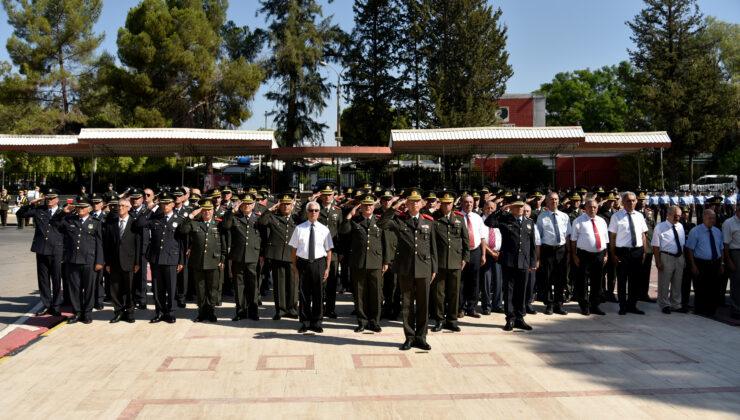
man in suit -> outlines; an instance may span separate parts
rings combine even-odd
[[[114,316],[110,322],[116,323],[122,320],[130,323],[134,323],[134,308],[133,281],[134,275],[141,270],[141,248],[142,242],[140,230],[134,228],[135,219],[131,214],[131,203],[125,199],[120,199],[117,203],[116,214],[110,213],[107,222],[104,226],[103,236],[104,242],[105,268],[110,280],[110,293],[114,308]]]
[[[55,217],[52,223],[64,237],[63,242],[63,256],[70,292],[70,298],[74,315],[67,323],[71,324],[80,321],[86,324],[92,323],[91,316],[94,300],[96,272],[102,270],[104,261],[102,226],[100,222],[90,216],[92,202],[87,196],[79,195],[74,206],[70,205],[65,206],[63,210],[65,217]],[[76,214],[72,213],[73,206],[76,210]]]
[[[538,268],[539,263],[537,257],[535,239],[536,225],[531,219],[524,217],[524,203],[520,195],[512,195],[509,199],[509,205],[505,206],[503,210],[508,208],[510,212],[493,213],[486,219],[485,223],[488,227],[499,228],[502,238],[501,249],[498,262],[501,263],[504,282],[503,288],[504,294],[504,309],[506,317],[505,331],[510,331],[514,328],[529,330],[533,329],[523,320],[526,315],[525,306],[525,291],[527,276]]]
[[[184,269],[185,257],[185,246],[181,236],[176,229],[183,223],[184,219],[174,213],[174,198],[169,192],[164,192],[159,195],[159,208],[161,212],[148,209],[136,220],[136,227],[144,230],[144,234],[150,237],[146,253],[151,266],[156,316],[149,321],[152,323],[164,322],[173,323],[177,320],[173,314],[174,310],[177,273]]]
[[[43,307],[35,315],[40,316],[48,314],[57,316],[61,315],[60,309],[63,301],[63,296],[61,292],[61,266],[63,250],[62,234],[50,224],[53,217],[61,217],[62,209],[58,206],[59,196],[59,191],[52,188],[47,190],[44,198],[39,198],[21,207],[17,213],[18,220],[27,217],[34,217],[34,236],[31,249],[36,255],[36,261],[38,288]],[[45,205],[37,206],[43,200]]]
[[[434,218],[420,214],[422,195],[421,189],[413,188],[406,191],[405,199],[398,202],[389,210],[385,212],[378,223],[381,228],[395,232],[398,240],[397,255],[394,261],[394,271],[399,277],[402,300],[402,308],[404,332],[406,338],[400,349],[408,350],[413,346],[423,350],[431,350],[431,346],[427,342],[429,288],[438,271],[436,241],[434,229]],[[407,204],[407,212],[397,212],[396,209],[402,204]]]

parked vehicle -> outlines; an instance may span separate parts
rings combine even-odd
[[[737,175],[717,175],[711,174],[702,176],[695,181],[693,185],[694,191],[706,192],[707,191],[725,191],[736,187],[737,179]],[[680,186],[680,190],[689,190],[689,184],[684,184]]]

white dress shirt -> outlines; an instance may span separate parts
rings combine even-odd
[[[724,242],[730,250],[735,250],[740,249],[740,220],[736,215],[728,219],[723,222],[721,231]]]
[[[488,228],[489,232],[486,239],[488,247],[493,251],[500,251],[501,247],[502,237],[499,228]],[[492,240],[495,241],[496,242],[492,242]]]
[[[594,253],[605,250],[609,242],[608,229],[605,219],[595,215],[593,222],[588,214],[582,214],[573,221],[571,232],[571,240],[575,242],[578,249]],[[593,224],[594,223],[599,234],[601,248],[597,247],[597,243]]]
[[[479,247],[483,239],[487,239],[488,229],[485,225],[481,217],[477,213],[473,212],[469,213],[461,212],[463,214],[463,218],[467,227],[468,220],[466,219],[469,217],[472,228],[474,245],[475,249]]]
[[[311,225],[311,221],[306,221],[296,226],[289,242],[290,246],[296,249],[296,256],[304,259],[309,259],[309,242]],[[313,223],[314,227],[314,257],[317,259],[327,256],[327,251],[331,250],[334,246],[329,229],[324,225],[317,221]]]
[[[631,248],[632,246],[629,220],[627,211],[622,209],[611,216],[608,231],[616,234],[615,247],[624,247]],[[635,230],[635,234],[636,242],[635,247],[643,247],[642,234],[648,231],[647,225],[641,213],[633,210],[631,214]]]
[[[566,244],[566,238],[571,235],[571,226],[569,216],[561,211],[557,211],[553,212],[548,209],[544,209],[538,217],[536,225],[541,238],[542,244],[553,246],[560,246]],[[557,223],[559,236],[556,236],[553,214]]]
[[[683,246],[685,245],[686,235],[683,227],[680,223],[672,224],[668,221],[663,221],[656,226],[653,232],[653,237],[651,242],[651,246],[660,248],[660,251],[673,254],[677,254],[679,251],[676,245],[676,242],[672,227],[675,226],[679,239],[682,248],[680,252],[683,252]]]

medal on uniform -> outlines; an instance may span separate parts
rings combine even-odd
[[[89,224],[88,227],[89,229],[93,229],[94,227],[94,225],[93,224]]]
[[[177,227],[178,225],[178,223],[177,222],[173,222],[172,225],[173,227]]]
[[[183,217],[188,217],[188,212],[184,212]]]

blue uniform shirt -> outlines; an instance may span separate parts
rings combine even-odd
[[[703,223],[691,229],[685,247],[692,250],[695,258],[706,260],[712,260],[712,252],[710,243],[709,231]],[[714,245],[717,252],[717,258],[721,257],[724,246],[721,232],[718,228],[713,226],[712,229],[712,233],[714,240]]]

